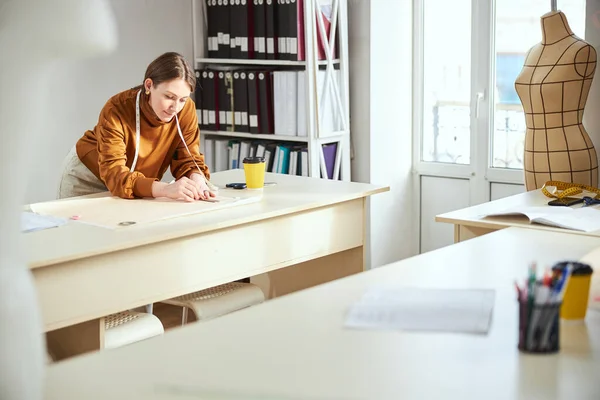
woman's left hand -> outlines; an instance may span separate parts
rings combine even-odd
[[[197,183],[199,186],[199,195],[201,200],[205,200],[211,197],[215,197],[216,193],[210,190],[207,184],[206,179],[204,176],[198,173],[193,173],[190,177],[190,179]]]

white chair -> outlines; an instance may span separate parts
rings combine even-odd
[[[119,347],[160,335],[164,333],[164,328],[160,320],[155,315],[147,313],[132,311],[125,311],[104,317],[104,342],[103,349],[110,349]]]
[[[238,310],[262,303],[265,299],[263,292],[259,287],[250,283],[233,282],[162,301],[164,303],[180,307],[182,307],[182,325],[186,324],[188,320],[188,309],[194,313],[196,320],[206,320],[221,316]]]

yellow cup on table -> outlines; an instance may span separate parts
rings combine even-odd
[[[578,262],[562,262],[553,267],[553,270],[563,270],[569,263],[573,268],[565,289],[562,305],[560,311],[560,317],[564,320],[581,320],[585,319],[588,307],[589,295],[593,270],[590,265]]]
[[[266,165],[264,157],[247,157],[243,159],[244,172],[245,172],[246,187],[249,189],[262,189],[264,186],[265,173]]]

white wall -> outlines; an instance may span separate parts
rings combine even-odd
[[[352,165],[353,181],[390,185],[390,192],[373,196],[370,201],[369,213],[370,267],[377,267],[416,254],[418,239],[412,216],[413,204],[411,165],[412,133],[411,121],[412,113],[412,0],[349,0],[349,33],[351,116],[351,126],[354,154]]]
[[[37,162],[28,179],[27,203],[54,199],[59,176],[62,159],[85,131],[94,127],[101,109],[109,97],[121,91],[132,87],[142,82],[146,67],[154,58],[166,51],[176,51],[181,53],[192,63],[192,39],[191,0],[131,0],[125,1],[111,0],[117,20],[119,32],[119,46],[117,51],[106,57],[71,64],[58,70],[53,81],[49,83],[52,100],[48,105],[54,118],[48,122],[48,130],[37,135],[38,139],[31,146]]]

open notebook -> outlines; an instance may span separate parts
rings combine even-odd
[[[530,207],[511,208],[492,213],[480,215],[482,217],[491,218],[505,216],[524,216],[528,218],[530,223],[535,223],[550,226],[586,232],[590,232],[600,230],[600,210],[592,207],[579,207],[575,208],[558,206],[534,206]]]

